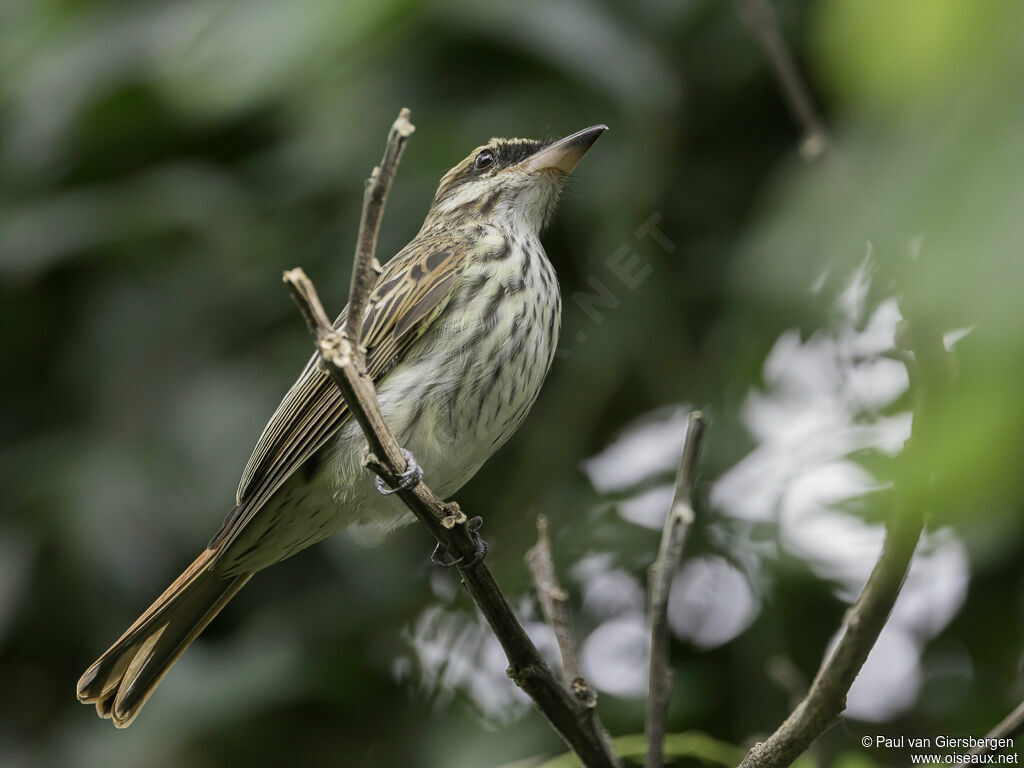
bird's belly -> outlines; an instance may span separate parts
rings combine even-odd
[[[557,336],[559,305],[556,286],[552,294],[538,295],[527,289],[503,302],[499,310],[493,312],[494,294],[484,291],[463,301],[460,309],[434,324],[407,359],[387,376],[377,390],[382,412],[400,444],[412,453],[424,471],[424,481],[440,496],[449,497],[470,479],[484,462],[510,438],[522,423],[537,396],[550,365]],[[356,524],[387,530],[412,520],[411,514],[399,500],[377,494],[370,474],[360,465],[365,441],[357,424],[349,423],[342,429],[334,448],[336,496],[347,510],[339,514],[338,527]]]
[[[448,497],[466,483],[490,456],[517,431],[538,394],[549,365],[552,340],[546,336],[551,323],[518,331],[511,321],[507,327],[496,326],[485,343],[458,332],[447,335],[440,329],[435,339],[424,339],[423,352],[386,379],[378,393],[384,417],[402,446],[411,452],[424,471],[424,480],[439,496]],[[408,510],[397,500],[381,497],[369,482],[353,484],[345,472],[339,486],[362,488],[353,523],[389,528],[410,520]],[[350,456],[366,442],[355,425],[347,425],[339,440],[340,452]],[[449,351],[462,348],[467,350],[453,355]]]

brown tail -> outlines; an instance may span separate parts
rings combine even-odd
[[[216,550],[206,549],[126,631],[117,642],[86,670],[78,682],[78,699],[84,703],[95,703],[99,716],[113,719],[115,726],[121,728],[129,726],[163,677],[181,654],[253,574],[249,573],[221,579],[211,569]]]

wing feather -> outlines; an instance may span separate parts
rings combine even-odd
[[[423,334],[447,303],[464,269],[469,243],[437,238],[414,240],[386,265],[371,296],[362,328],[362,343],[367,351],[367,372],[377,385]],[[265,428],[244,471],[236,496],[237,506],[209,545],[223,551],[281,485],[337,432],[350,416],[345,402],[327,374],[320,370],[315,353],[298,379],[286,395]],[[335,322],[335,328],[341,327],[346,315],[344,310]]]

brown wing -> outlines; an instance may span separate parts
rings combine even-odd
[[[464,267],[468,245],[466,241],[434,238],[414,240],[387,264],[370,299],[362,330],[362,342],[367,350],[367,370],[375,384],[379,383],[430,325],[446,304]],[[223,551],[285,480],[331,438],[350,416],[347,406],[327,374],[319,370],[315,353],[299,378],[286,395],[265,428],[244,471],[237,493],[237,505],[209,546]],[[347,313],[344,309],[334,326],[339,328]]]

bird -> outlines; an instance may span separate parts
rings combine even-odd
[[[458,491],[519,428],[539,393],[556,351],[562,305],[557,278],[539,237],[551,219],[568,176],[608,126],[599,123],[558,140],[492,138],[443,175],[418,234],[381,268],[360,329],[367,370],[375,385],[382,414],[409,458],[405,481],[424,480],[443,499]],[[243,472],[232,511],[200,555],[78,680],[77,697],[120,728],[129,727],[172,665],[252,575],[348,527],[388,532],[415,519],[400,501],[375,484],[363,465],[365,441],[342,396],[313,355],[266,425]],[[347,308],[334,324],[343,327]]]

